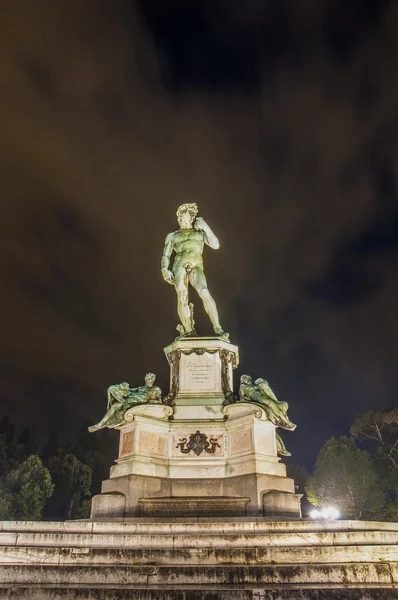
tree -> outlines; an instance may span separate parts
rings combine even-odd
[[[305,486],[308,479],[309,475],[306,469],[300,465],[295,463],[287,463],[286,466],[287,472],[287,476],[293,479],[297,493],[305,493]]]
[[[31,427],[25,427],[20,434],[18,439],[17,452],[17,458],[18,462],[22,462],[28,458],[29,456],[37,454],[38,450],[36,429],[35,425]]]
[[[91,490],[93,495],[100,493],[102,481],[109,477],[109,469],[118,453],[118,437],[115,430],[105,429],[98,431],[94,434],[88,433],[88,425],[94,421],[87,420],[84,424],[77,439],[76,443],[72,446],[71,451],[81,462],[89,466],[92,470],[92,481]]]
[[[305,488],[309,475],[306,468],[296,463],[290,463],[286,461],[287,476],[293,479],[295,487],[295,493],[302,494],[301,503],[301,508],[303,516],[307,515],[313,507],[308,501]]]
[[[308,499],[315,507],[335,506],[344,518],[362,519],[371,518],[381,513],[385,505],[386,495],[380,487],[378,475],[369,453],[358,449],[353,439],[344,436],[337,439],[332,438],[325,443],[318,455],[313,476],[309,478],[306,487]]]
[[[15,431],[14,425],[11,421],[9,416],[8,415],[4,415],[1,420],[0,423],[0,434],[4,434],[6,437],[8,445],[9,444],[13,443],[14,437],[14,429]]]
[[[391,462],[394,468],[398,470],[398,406],[392,406],[383,408],[371,410],[358,414],[353,423],[350,429],[350,433],[355,439],[376,441],[381,447],[385,455]]]
[[[83,508],[86,506],[85,502],[90,496],[91,474],[91,470],[89,466],[80,462],[73,454],[60,451],[57,455],[53,456],[48,459],[48,465],[55,487],[54,495],[48,507],[48,511],[49,516],[61,519],[81,518],[85,516]]]
[[[8,471],[8,448],[7,439],[5,434],[0,433],[0,477],[3,477]]]
[[[379,477],[379,484],[386,496],[386,503],[382,515],[383,520],[392,521],[398,521],[398,471],[386,455],[382,447],[379,447],[375,455],[372,456],[372,460]]]
[[[42,457],[45,462],[50,456],[56,455],[59,452],[60,448],[59,436],[57,431],[53,430],[49,434],[46,442],[43,447],[42,453]]]
[[[11,469],[17,467],[16,454],[16,445],[14,439],[14,425],[11,421],[8,415],[2,417],[0,424],[0,477],[2,477],[8,473]]]
[[[31,455],[19,466],[0,479],[0,519],[17,520],[37,520],[41,519],[44,507],[53,492],[54,487],[51,481],[51,477],[48,469],[44,467],[40,459],[37,455]]]

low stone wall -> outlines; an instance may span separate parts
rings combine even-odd
[[[278,590],[262,588],[256,590],[244,589],[221,589],[217,590],[193,589],[187,590],[145,589],[129,588],[125,586],[121,588],[100,588],[80,589],[72,590],[49,586],[40,590],[31,586],[15,588],[9,591],[0,588],[0,598],[16,600],[162,600],[396,600],[398,596],[398,591],[377,588],[359,589],[339,588],[318,590],[314,589],[282,589]]]
[[[377,598],[388,600],[398,599],[398,523],[388,523],[344,521],[324,522],[302,521],[268,521],[264,519],[219,519],[193,518],[168,521],[161,519],[138,519],[120,522],[88,522],[44,523],[0,522],[0,598],[39,600],[77,598],[92,600],[147,599],[212,600],[219,599],[322,600],[330,599],[367,600]]]

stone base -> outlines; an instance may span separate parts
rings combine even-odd
[[[103,482],[102,494],[93,498],[91,519],[139,517],[146,515],[202,515],[206,506],[209,516],[220,515],[285,516],[296,518],[301,516],[299,496],[294,494],[294,481],[286,476],[286,466],[280,461],[275,425],[269,420],[267,407],[249,402],[232,402],[233,369],[238,363],[238,348],[223,339],[195,337],[179,340],[164,349],[171,368],[170,392],[167,398],[169,404],[153,405],[133,405],[124,415],[125,422],[120,428],[119,454],[115,464],[111,469],[109,479]]]
[[[146,499],[165,498],[174,499],[185,504],[187,516],[192,515],[190,503],[194,497],[198,503],[207,498],[220,499],[231,496],[238,503],[245,500],[245,515],[260,516],[268,516],[277,515],[297,518],[301,517],[300,501],[301,495],[294,494],[294,482],[290,478],[258,473],[253,473],[234,477],[205,479],[179,479],[148,477],[140,475],[133,475],[109,479],[103,482],[102,489],[102,494],[93,498],[91,519],[144,517],[143,507]],[[237,514],[230,504],[231,512],[225,505],[223,514],[228,517]],[[209,516],[215,514],[210,511]],[[112,512],[112,503],[114,507]],[[121,498],[125,499],[124,503]]]
[[[47,585],[42,587],[30,584],[12,589],[12,600],[67,600],[116,600],[168,600],[398,600],[398,590],[379,588],[354,589],[339,585],[325,589],[302,589],[298,587],[292,587],[288,589],[272,589],[265,587],[259,587],[255,589],[229,589],[194,587],[175,589],[164,588],[157,589],[132,588],[125,585],[121,587],[104,589],[93,584],[89,590],[75,586],[71,588],[61,589],[57,586]],[[0,589],[0,598],[11,600],[7,589]]]
[[[242,403],[230,405],[189,404],[201,399],[190,398],[174,409],[164,405],[149,405],[133,407],[125,415],[127,423],[120,428],[119,458],[111,469],[110,478],[103,482],[101,495],[93,498],[91,518],[143,517],[145,500],[155,498],[183,499],[195,497],[198,504],[201,498],[216,498],[233,497],[237,501],[248,498],[244,514],[253,516],[274,515],[300,517],[299,496],[294,494],[294,481],[286,476],[286,469],[277,455],[275,427],[267,418],[264,410],[256,405]],[[237,512],[225,506],[222,514],[233,516]],[[187,515],[193,514],[190,505],[186,502]],[[164,507],[161,514],[167,514]],[[169,514],[174,515],[174,509]]]
[[[301,517],[301,502],[302,494],[297,494],[271,491],[264,494],[263,499],[263,515],[274,517],[293,518]]]
[[[124,494],[114,492],[112,493],[104,493],[97,495],[92,498],[91,513],[92,518],[105,519],[124,518],[126,511],[126,498]]]
[[[47,522],[0,522],[0,598],[19,600],[79,600],[231,600],[393,600],[398,598],[398,523],[345,521],[322,522],[310,521],[267,521],[263,519],[228,519],[214,517],[210,519],[143,519],[120,522]]]
[[[149,589],[133,587],[126,585],[105,589],[93,583],[89,589],[81,588],[79,584],[66,588],[61,588],[57,585],[42,585],[29,584],[12,588],[12,600],[72,600],[121,600],[398,600],[398,589],[371,587],[361,588],[348,588],[343,584],[317,589],[303,589],[299,586],[292,586],[288,589],[272,588],[259,586],[254,589],[238,588],[222,589],[218,587],[189,586],[184,588],[174,589],[167,587],[158,589],[154,588]],[[10,600],[9,589],[0,589],[0,599]],[[47,573],[51,570],[45,569]]]

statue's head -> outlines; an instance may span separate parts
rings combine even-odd
[[[120,392],[121,392],[123,396],[127,396],[129,392],[129,384],[128,382],[124,382],[119,385]]]
[[[198,213],[198,208],[196,203],[187,203],[180,205],[177,211],[177,219],[181,229],[187,229],[191,228],[194,221]]]
[[[252,385],[252,378],[248,375],[242,375],[240,379],[241,384]]]
[[[147,373],[145,377],[145,385],[148,387],[152,387],[154,384],[156,377],[157,376],[153,373]]]
[[[268,385],[268,383],[265,379],[261,378],[258,378],[254,381],[255,385],[259,385],[258,386],[262,384]]]

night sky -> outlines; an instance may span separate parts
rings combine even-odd
[[[398,2],[394,0],[180,0],[124,0],[3,0],[0,9],[0,178],[2,211],[0,222],[1,323],[0,368],[1,414],[9,413],[18,425],[35,424],[42,435],[55,426],[65,438],[76,436],[86,417],[95,422],[104,414],[107,386],[125,380],[141,386],[146,372],[154,371],[164,392],[168,391],[168,368],[162,349],[177,336],[176,293],[161,278],[160,261],[165,235],[177,228],[175,210],[182,202],[194,202],[221,241],[219,251],[205,249],[205,267],[210,289],[218,304],[222,324],[240,350],[240,373],[266,378],[280,399],[290,402],[289,417],[298,424],[296,432],[283,435],[295,461],[311,467],[324,440],[347,432],[357,412],[398,401],[397,341],[398,337]],[[200,334],[212,334],[209,323],[193,291],[197,328]]]

